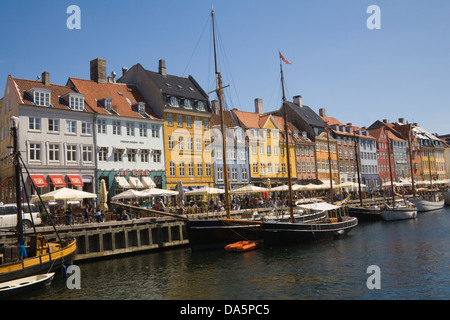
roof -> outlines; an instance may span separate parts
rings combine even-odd
[[[69,107],[67,102],[60,98],[70,93],[78,93],[68,86],[62,86],[53,84],[45,85],[42,81],[36,80],[29,80],[14,78],[11,76],[9,76],[10,79],[14,86],[15,86],[17,95],[20,103],[23,104],[35,105],[34,98],[31,94],[27,93],[28,90],[35,88],[39,88],[46,89],[51,91],[50,98],[50,103],[53,108],[67,110],[71,110]],[[90,112],[94,110],[85,104],[85,109]]]
[[[338,121],[336,118],[332,117],[324,116],[320,116],[322,120],[323,120],[328,124],[330,128],[334,133],[338,135],[350,137],[354,137],[355,136],[359,138],[370,139],[375,139],[375,137],[371,136],[370,133],[369,134],[369,136],[362,134],[356,133],[361,130],[365,131],[361,128],[353,125],[349,123],[350,124],[344,124]],[[352,128],[352,132],[342,131],[334,129],[333,126],[343,126],[346,128],[350,127]],[[370,131],[368,129],[367,132],[368,132]]]
[[[226,110],[223,110],[224,122],[224,126],[227,127],[231,128],[237,126],[230,111]],[[212,126],[216,126],[221,124],[221,118],[220,114],[214,114],[211,119],[211,124]]]
[[[185,97],[186,98],[198,100],[209,100],[207,95],[201,88],[197,83],[191,75],[187,78],[177,76],[169,75],[163,75],[157,72],[145,70],[150,77],[161,90],[163,94]]]
[[[323,128],[325,124],[325,121],[315,112],[308,106],[306,105],[302,105],[302,107],[299,106],[292,102],[287,102],[287,106],[288,106],[293,110],[307,122],[311,125],[317,127],[321,127]]]
[[[242,126],[246,128],[261,128],[260,123],[260,116],[262,115],[254,112],[240,111],[236,109],[231,110],[235,116]]]
[[[118,115],[136,118],[145,118],[137,111],[137,105],[141,102],[145,102],[145,110],[148,118],[153,119],[161,120],[152,109],[136,86],[127,84],[115,83],[108,83],[100,84],[94,81],[74,78],[69,78],[68,84],[69,83],[73,84],[77,91],[84,95],[85,101],[97,114],[112,114],[103,108],[100,102],[106,98],[112,98],[112,108]]]

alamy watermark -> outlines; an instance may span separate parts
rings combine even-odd
[[[368,18],[366,22],[366,25],[369,30],[372,30],[377,29],[377,30],[381,29],[381,10],[379,6],[375,5],[371,5],[367,8],[366,12],[367,14],[371,14]]]
[[[71,15],[67,18],[66,25],[69,30],[77,29],[81,29],[81,10],[79,6],[75,5],[69,5],[71,6],[67,7],[66,13]]]
[[[79,266],[75,265],[72,265],[68,266],[66,271],[67,275],[66,285],[68,289],[72,290],[73,289],[81,289],[81,271]]]
[[[371,274],[368,278],[366,282],[367,288],[371,290],[376,289],[381,289],[381,270],[379,266],[375,265],[372,265],[368,267],[366,272],[367,274]]]

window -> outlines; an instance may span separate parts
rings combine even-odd
[[[284,163],[282,163],[282,173],[285,174],[286,172],[286,164]]]
[[[188,175],[190,176],[194,176],[194,163],[189,163],[188,166]]]
[[[248,180],[248,177],[247,168],[242,168],[242,180],[244,181]]]
[[[197,151],[201,151],[202,149],[202,139],[200,138],[196,138],[196,146],[195,150]]]
[[[105,108],[107,111],[111,111],[112,109],[112,98],[107,97],[106,99],[105,97]]]
[[[147,124],[145,123],[139,123],[139,133],[140,137],[147,137]]]
[[[237,181],[238,176],[237,172],[237,168],[232,168],[232,176],[231,180],[233,181]]]
[[[209,129],[209,119],[205,118],[203,120],[203,125],[205,130],[208,129]]]
[[[189,99],[184,99],[184,103],[183,104],[184,108],[191,109],[192,109],[192,107],[191,100]]]
[[[204,104],[202,101],[197,101],[196,106],[197,104],[197,110],[201,111],[205,111]]]
[[[141,155],[141,162],[149,162],[149,150],[147,149],[142,149],[140,153]]]
[[[250,147],[252,147],[252,154],[256,155],[257,153],[257,146],[258,145],[254,144]]]
[[[176,174],[175,164],[174,162],[170,162],[169,165],[169,175],[171,176],[175,176]]]
[[[161,150],[154,150],[152,151],[153,157],[153,162],[158,163],[162,162],[161,161]]]
[[[67,162],[76,162],[77,160],[77,150],[76,145],[67,145],[67,152],[66,154]]]
[[[167,114],[167,125],[169,126],[173,126],[173,114]]]
[[[191,116],[186,116],[186,127],[188,128],[192,128],[192,121]]]
[[[48,160],[51,161],[59,161],[60,159],[60,148],[59,144],[49,144],[48,149]]]
[[[177,115],[177,126],[179,127],[183,127],[183,120],[182,115]]]
[[[123,149],[115,149],[114,152],[114,161],[117,162],[122,162],[123,160]]]
[[[218,167],[217,170],[217,179],[221,181],[222,180],[224,179],[223,173],[223,169],[222,167]]]
[[[81,133],[85,135],[92,135],[92,124],[88,122],[82,122],[81,126],[82,128]]]
[[[66,120],[66,131],[64,132],[71,134],[76,134],[76,121],[68,120]]]
[[[97,133],[102,134],[106,134],[106,120],[104,119],[97,119]]]
[[[253,166],[253,173],[257,174],[258,172],[258,164],[257,163],[253,163],[252,168]]]
[[[117,121],[113,121],[113,135],[121,135],[121,121],[119,120],[115,120]]]
[[[174,138],[173,136],[169,136],[168,139],[168,148],[169,150],[173,150],[174,148]]]
[[[145,103],[143,102],[139,102],[138,107],[138,113],[142,115],[145,115]]]
[[[263,163],[261,163],[261,174],[265,174],[266,172],[265,168],[265,164]]]
[[[73,110],[80,110],[80,111],[84,110],[84,97],[81,95],[70,94],[69,103],[69,108]]]
[[[82,149],[82,154],[83,162],[92,162],[93,156],[92,158],[93,153],[92,146],[83,146]]]
[[[209,164],[206,164],[206,176],[209,176],[207,177],[211,176],[211,164],[207,163]]]
[[[280,172],[279,167],[279,163],[275,163],[275,173],[279,173]]]
[[[153,123],[152,128],[152,137],[155,138],[159,138],[160,134],[159,135],[160,131],[160,126],[158,125],[154,125]]]
[[[98,160],[101,161],[107,161],[107,156],[108,148],[106,147],[100,147],[99,149],[98,156]]]
[[[35,90],[34,93],[34,101],[35,105],[40,106],[50,106],[50,91],[44,90]]]
[[[263,155],[264,153],[264,144],[260,144],[260,154]]]
[[[183,137],[179,137],[178,140],[178,150],[184,150],[184,139]]]
[[[128,120],[126,123],[126,135],[129,136],[135,136],[135,129],[134,122],[129,122]]]
[[[136,162],[136,149],[132,149],[130,148],[126,150],[128,151],[127,152],[128,162]]]
[[[181,176],[185,176],[185,166],[184,162],[181,162],[179,165],[179,175]]]
[[[267,147],[267,155],[271,155],[271,147],[269,144]]]
[[[29,146],[29,160],[32,161],[40,161],[41,159],[41,145],[37,143],[30,143]]]
[[[169,101],[170,106],[174,107],[178,107],[179,106],[178,101],[178,99],[176,97],[172,96],[170,98],[170,103]]]
[[[199,117],[195,117],[195,129],[201,129],[201,119]]]
[[[42,130],[41,129],[41,118],[29,117],[29,130],[38,131]]]
[[[197,175],[200,177],[204,176],[203,175],[203,168],[202,163],[198,163],[197,166]]]
[[[268,173],[271,174],[273,173],[272,164],[273,163],[269,163],[268,166]]]
[[[57,133],[59,132],[60,120],[58,119],[48,119],[48,131],[53,133]]]
[[[209,139],[205,139],[205,151],[208,152],[210,151],[210,141]]]

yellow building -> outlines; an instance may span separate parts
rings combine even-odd
[[[327,132],[323,132],[315,137],[316,147],[316,162],[317,178],[328,184],[330,180],[330,165],[329,159],[331,156],[331,162],[332,166],[331,169],[332,179],[334,184],[340,183],[338,167],[337,144],[337,140],[330,135],[327,140]]]
[[[231,111],[245,132],[248,140],[250,173],[252,184],[266,187],[269,185],[274,186],[286,184],[288,180],[286,151],[284,135],[284,129],[279,126],[280,120],[269,114],[247,112],[234,109]],[[290,138],[290,158],[292,179],[296,178],[295,147],[292,138]]]
[[[166,183],[166,189],[176,189],[179,182],[191,189],[202,186],[214,186],[213,164],[211,158],[211,138],[210,134],[212,111],[208,96],[191,75],[186,78],[167,74],[165,61],[160,59],[158,72],[148,71],[139,64],[134,65],[130,70],[124,69],[122,77],[117,81],[136,84],[156,113],[164,119],[164,140]]]

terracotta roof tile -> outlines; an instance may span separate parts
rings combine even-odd
[[[107,110],[104,109],[100,102],[106,98],[112,98],[112,108],[118,115],[136,118],[144,118],[138,111],[137,108],[138,102],[144,102],[146,112],[150,119],[156,119],[161,120],[152,109],[136,86],[132,85],[117,83],[110,83],[100,84],[94,81],[74,78],[69,78],[68,82],[73,84],[77,91],[85,96],[85,102],[96,112],[100,114],[110,114]]]

